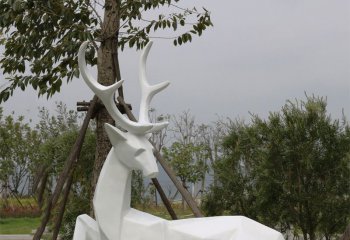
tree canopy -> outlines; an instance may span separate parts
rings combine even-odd
[[[174,142],[169,148],[164,148],[163,153],[164,151],[164,157],[168,160],[170,164],[173,168],[183,184],[186,188],[187,183],[195,183],[203,180],[208,168],[205,162],[207,159],[206,153],[207,154],[206,150],[203,145],[195,145],[194,143],[190,143],[186,144],[178,142]]]
[[[346,121],[333,120],[326,110],[326,101],[322,98],[308,97],[306,101],[290,101],[278,112],[271,113],[266,121],[254,115],[251,124],[237,123],[233,124],[230,132],[224,142],[224,153],[221,159],[217,161],[214,167],[216,176],[219,184],[211,188],[207,200],[204,205],[207,212],[211,215],[222,214],[226,212],[230,214],[242,214],[284,231],[291,230],[296,235],[302,234],[305,240],[309,239],[314,240],[317,236],[329,239],[335,234],[343,232],[349,219],[350,200],[349,196],[350,156],[350,128]]]
[[[26,89],[29,84],[40,94],[49,97],[59,91],[63,81],[70,81],[79,75],[77,64],[76,54],[81,43],[85,40],[97,41],[103,44],[105,40],[114,37],[118,37],[118,47],[123,50],[125,46],[141,49],[146,44],[153,33],[161,29],[181,30],[176,36],[168,38],[176,45],[192,41],[192,35],[201,35],[206,28],[212,25],[209,12],[205,9],[199,11],[195,8],[182,8],[176,5],[180,0],[148,0],[137,1],[123,0],[119,1],[118,15],[121,21],[119,29],[114,29],[115,36],[109,36],[109,32],[102,23],[100,12],[110,8],[107,2],[96,0],[8,0],[0,0],[0,30],[3,34],[0,39],[0,44],[5,46],[3,57],[0,61],[0,66],[6,76],[8,83],[0,92],[0,102],[5,101],[11,96],[16,88]],[[87,54],[87,60],[94,65],[98,62],[94,54],[95,49],[91,48]],[[174,11],[166,15],[162,13],[155,13],[158,8],[172,8]],[[145,19],[144,13],[151,10],[155,12],[152,16],[157,15],[154,19]],[[188,18],[191,23],[187,23]]]

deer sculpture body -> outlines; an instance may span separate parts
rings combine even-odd
[[[165,127],[169,123],[150,123],[148,116],[149,105],[154,95],[169,85],[169,81],[151,86],[146,80],[146,72],[145,67],[148,54],[152,44],[151,41],[145,48],[140,59],[140,71],[141,99],[139,121],[135,122],[129,120],[120,113],[115,104],[114,94],[121,85],[123,81],[118,82],[108,87],[98,84],[89,73],[86,68],[85,53],[88,43],[84,42],[79,49],[78,60],[81,74],[86,83],[101,100],[112,117],[120,128],[107,124],[105,126],[109,138],[113,146],[103,166],[96,188],[93,202],[96,220],[86,215],[81,215],[77,218],[73,240],[195,240],[199,239],[216,240],[251,240],[255,239],[270,240],[282,240],[283,238],[280,233],[261,224],[242,216],[234,216],[199,218],[170,221],[130,208],[131,188],[131,170],[142,170],[144,176],[152,178],[156,176],[158,172],[156,160],[153,154],[153,148],[148,139],[153,132],[158,131]]]

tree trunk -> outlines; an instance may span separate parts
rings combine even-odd
[[[9,193],[8,188],[9,184],[7,180],[7,177],[7,176],[5,177],[6,181],[3,182],[1,188],[2,186],[2,193],[1,197],[3,201],[3,204],[6,208],[9,204],[8,203],[8,197]]]
[[[200,199],[201,201],[204,195],[206,184],[206,175],[207,171],[205,170],[204,170],[203,174],[203,178],[201,184],[201,190],[200,188],[201,197]],[[206,169],[207,165],[208,165],[206,160],[204,160],[204,162],[205,168],[203,169]],[[199,192],[197,192],[197,193],[194,197],[195,200],[199,194]],[[209,170],[209,167],[208,168]]]
[[[306,240],[308,240],[308,235],[306,231],[307,230],[302,230],[303,235],[303,239]]]
[[[41,210],[42,210],[44,201],[43,203],[45,189],[49,174],[48,169],[45,169],[45,171],[39,183],[37,190],[37,202],[40,209]]]
[[[310,240],[316,240],[316,236],[315,232],[312,232],[308,235],[310,236]]]
[[[182,210],[184,211],[186,208],[185,198],[182,194]],[[183,180],[182,183],[183,188],[187,190],[188,191],[186,184],[185,180],[184,182]],[[193,197],[192,194],[191,197]]]
[[[215,173],[214,166],[213,168],[214,164],[214,160],[215,162],[218,158],[218,145],[216,144],[214,144],[214,151],[215,157],[211,159],[211,164],[213,172],[214,179],[213,180],[213,184],[215,188],[218,184],[218,178],[216,174]]]
[[[350,240],[350,224],[349,224],[346,229],[344,233],[340,239],[338,240]]]
[[[103,85],[107,86],[113,84],[116,80],[120,80],[120,73],[118,61],[118,34],[120,18],[119,17],[119,1],[113,0],[105,0],[105,10],[101,36],[102,41],[98,51],[98,60],[97,64],[98,72],[98,82]],[[93,197],[98,178],[104,162],[111,148],[110,142],[104,128],[105,123],[113,124],[113,120],[109,115],[106,109],[102,108],[96,115],[96,151],[91,187],[92,192],[90,202],[90,215],[94,218],[93,207]],[[122,95],[122,90],[119,90],[119,95]]]
[[[33,181],[32,186],[31,192],[34,194],[35,194],[43,176],[46,171],[47,167],[46,165],[42,165],[36,173]]]

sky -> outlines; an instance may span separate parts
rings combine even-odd
[[[171,85],[153,99],[152,105],[158,113],[177,114],[189,109],[199,123],[209,123],[220,117],[238,118],[248,120],[253,113],[265,118],[270,111],[279,111],[288,99],[305,99],[305,94],[327,97],[328,109],[333,118],[340,118],[343,110],[348,120],[350,116],[350,0],[227,0],[180,1],[179,6],[188,7],[192,4],[205,7],[210,10],[214,27],[204,32],[203,37],[195,37],[191,44],[186,44],[180,47],[174,47],[171,40],[154,39],[154,43],[148,58],[147,68],[148,78],[151,83],[170,81]],[[54,111],[55,102],[62,101],[71,109],[75,109],[77,101],[90,100],[93,94],[84,83],[82,79],[75,79],[70,84],[63,86],[62,91],[47,101],[46,97],[37,98],[37,93],[28,88],[25,92],[18,90],[10,100],[1,104],[6,114],[15,111],[17,115],[23,115],[36,121],[38,114],[38,107],[44,106]],[[125,82],[124,86],[126,102],[131,103],[137,113],[140,95],[138,83],[138,60],[140,52],[133,50],[126,50],[120,54],[121,73]],[[0,87],[5,81],[0,71]],[[91,69],[92,73],[96,75],[96,69]]]

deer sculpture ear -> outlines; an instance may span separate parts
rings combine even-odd
[[[126,141],[127,137],[126,139],[125,133],[120,130],[117,128],[107,123],[105,125],[105,129],[111,142],[113,146],[117,144],[118,142],[122,141]]]

